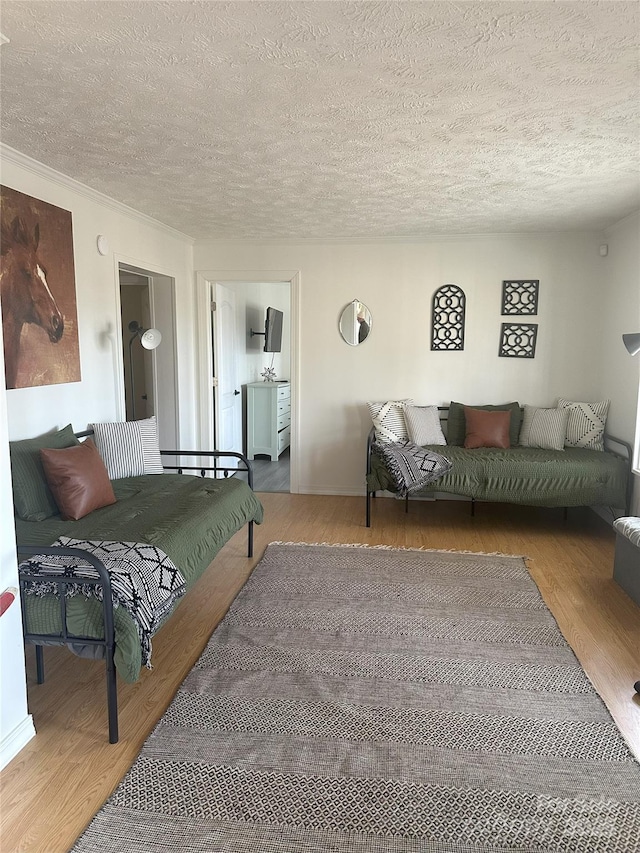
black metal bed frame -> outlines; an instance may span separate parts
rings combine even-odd
[[[106,666],[109,742],[114,745],[119,740],[116,674],[114,662],[115,638],[112,591],[109,573],[101,559],[83,549],[63,546],[45,546],[16,545],[19,561],[35,555],[80,557],[90,563],[98,573],[98,578],[53,575],[40,570],[36,576],[27,569],[18,569],[25,644],[35,645],[37,683],[42,684],[45,679],[43,646],[48,645],[68,645],[81,644],[103,649]],[[102,588],[103,637],[98,639],[69,633],[67,629],[67,598],[63,590],[70,584]],[[174,471],[180,474],[196,470],[203,479],[209,471],[217,477],[221,473],[225,479],[238,473],[246,473],[249,487],[253,490],[253,470],[250,462],[244,454],[231,451],[176,451],[160,450],[162,457],[213,459],[213,466],[175,464],[163,466],[166,471]],[[55,583],[60,604],[61,629],[58,634],[43,634],[28,631],[24,589],[31,583]],[[248,522],[247,557],[251,558],[253,554],[254,520]],[[217,460],[230,457],[237,458],[244,467],[234,467],[218,464]],[[76,433],[79,438],[91,435],[93,430]]]
[[[625,455],[611,448],[607,448],[607,450],[625,461],[628,467],[625,500],[625,514],[629,515],[631,505],[633,484],[632,473],[632,467],[633,449],[629,443],[605,432],[603,441],[617,444],[625,449]],[[375,441],[375,428],[372,427],[367,438],[366,461],[366,527],[371,527],[371,497],[376,498],[376,490],[370,490],[368,484],[368,477],[371,472],[371,460],[372,448]],[[439,406],[438,410],[441,423],[448,420],[449,406]],[[476,499],[470,495],[471,516],[475,516],[475,509]],[[404,497],[405,507],[405,512],[408,513],[409,495]],[[564,507],[564,517],[567,518],[568,507]],[[432,490],[436,492],[437,488]]]

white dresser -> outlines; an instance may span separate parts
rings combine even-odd
[[[269,455],[272,461],[276,461],[282,451],[290,445],[291,404],[291,391],[289,382],[256,382],[247,385],[247,456],[252,461],[257,454]]]

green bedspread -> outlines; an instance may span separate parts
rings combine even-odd
[[[260,524],[263,517],[262,505],[247,484],[236,478],[212,479],[176,474],[161,474],[129,478],[113,481],[117,503],[94,511],[79,521],[64,521],[58,516],[39,522],[16,521],[17,542],[22,545],[50,545],[60,536],[82,539],[133,541],[156,545],[170,557],[185,577],[188,589],[194,584],[226,542],[251,519]],[[137,681],[141,666],[141,649],[136,626],[123,607],[114,609],[116,642],[115,663],[119,675],[127,681]],[[68,628],[73,634],[95,637],[102,637],[102,610],[98,600],[77,596],[68,601]],[[30,631],[54,634],[60,630],[59,604],[54,596],[25,596]]]
[[[562,451],[515,447],[506,450],[495,448],[466,449],[462,447],[433,445],[425,448],[444,456],[452,461],[452,469],[420,494],[449,493],[481,500],[550,507],[565,506],[603,506],[626,507],[627,462],[613,453],[579,448],[566,448]],[[392,480],[379,455],[371,453],[371,471],[367,478],[369,491],[385,490],[396,491]]]

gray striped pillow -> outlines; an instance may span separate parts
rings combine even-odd
[[[569,413],[565,441],[565,446],[572,447],[579,447],[604,451],[604,435],[610,400],[593,403],[577,402],[570,401],[559,397],[558,407],[567,409]]]
[[[569,413],[568,409],[552,408],[541,408],[525,405],[519,440],[520,446],[554,450],[564,450],[566,430]]]
[[[446,440],[442,428],[437,406],[413,406],[405,404],[403,408],[406,425],[410,441],[419,446],[430,445],[446,445]]]
[[[156,419],[153,417],[136,421],[112,423],[95,423],[91,425],[94,431],[95,444],[106,467],[111,480],[146,474],[163,474],[163,468],[160,454]]]
[[[367,404],[375,429],[377,442],[386,443],[408,440],[408,433],[404,415],[404,404],[414,404],[412,399],[397,401],[388,401],[380,403],[368,402]]]

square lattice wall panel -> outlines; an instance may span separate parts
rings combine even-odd
[[[499,353],[499,357],[524,358],[534,358],[535,354],[538,324],[518,323],[502,323],[501,330]]]
[[[538,308],[539,280],[503,280],[502,287],[502,307],[501,311],[502,315],[536,315]]]

